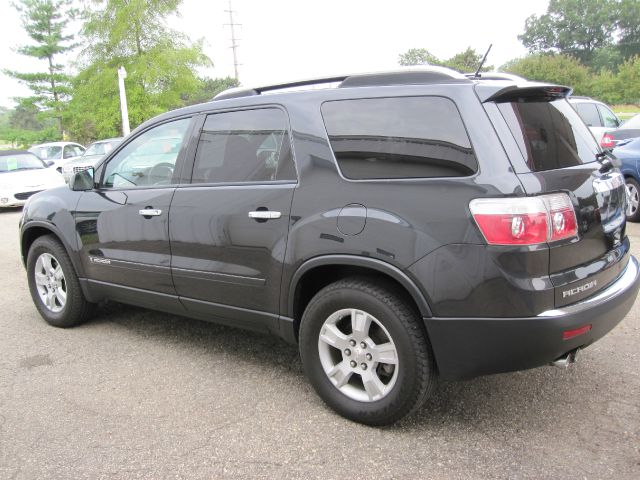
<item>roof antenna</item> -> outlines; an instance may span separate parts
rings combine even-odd
[[[483,66],[492,47],[492,44],[490,44],[486,52],[479,65],[477,70],[474,75],[474,78],[479,78],[479,75],[481,70]]]

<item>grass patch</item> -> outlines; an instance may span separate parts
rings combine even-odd
[[[611,107],[615,114],[624,119],[627,119],[635,114],[640,113],[640,106],[636,105],[624,104],[619,105],[614,105]]]

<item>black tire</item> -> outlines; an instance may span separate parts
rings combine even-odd
[[[305,373],[318,394],[330,407],[343,416],[357,422],[374,426],[379,426],[391,424],[416,411],[425,401],[434,386],[436,374],[431,348],[419,314],[393,285],[365,278],[353,277],[336,282],[324,288],[313,297],[303,314],[299,335],[299,347]],[[371,315],[387,332],[397,352],[397,378],[381,399],[359,401],[342,392],[329,378],[320,358],[319,338],[326,319],[344,309],[358,309]],[[360,385],[357,380],[353,372],[348,383]],[[335,361],[340,363],[351,357],[345,357],[341,351],[342,359],[338,357]]]
[[[630,198],[629,201],[633,201],[635,204],[633,208],[636,209],[630,213],[630,208],[627,209],[627,220],[633,222],[640,222],[640,185],[635,179],[631,178],[625,178],[626,187],[634,198]]]
[[[73,327],[87,320],[93,312],[94,305],[86,300],[81,289],[75,270],[63,245],[52,235],[45,235],[36,239],[29,249],[27,259],[27,275],[30,292],[34,303],[38,311],[45,321],[53,326],[63,328]],[[64,284],[66,291],[66,302],[59,312],[51,311],[45,304],[38,290],[36,283],[36,263],[42,254],[49,254],[55,261],[55,266],[59,265],[64,275]]]

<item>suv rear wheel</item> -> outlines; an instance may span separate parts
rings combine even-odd
[[[40,314],[46,322],[53,326],[65,328],[74,326],[85,321],[91,315],[94,305],[84,298],[77,276],[66,251],[60,242],[51,235],[45,235],[36,239],[29,250],[27,260],[27,270],[29,289],[34,302]]]
[[[418,314],[391,285],[380,285],[364,278],[352,278],[339,281],[324,288],[313,297],[303,315],[300,331],[300,352],[305,372],[319,395],[330,407],[351,420],[371,425],[386,425],[394,422],[418,409],[427,397],[434,383],[435,371],[431,350]]]

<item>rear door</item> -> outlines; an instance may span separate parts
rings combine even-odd
[[[173,278],[176,290],[186,308],[202,315],[228,319],[230,323],[261,329],[277,328],[280,284],[290,219],[290,209],[296,181],[286,114],[283,110],[273,107],[210,114],[206,118],[200,133],[192,171],[191,185],[178,187],[171,204],[169,233],[171,241]]]
[[[511,94],[506,100],[495,102],[503,120],[507,125],[512,138],[502,135],[506,143],[515,142],[520,157],[513,162],[519,177],[528,195],[556,192],[567,192],[573,203],[578,224],[578,238],[564,240],[550,247],[549,272],[556,288],[556,306],[572,303],[592,294],[610,283],[620,274],[628,259],[629,243],[625,233],[626,221],[625,214],[626,200],[624,180],[619,170],[605,166],[598,161],[600,150],[584,124],[566,100],[541,95],[539,99],[530,94],[525,101],[519,101],[516,94]]]

